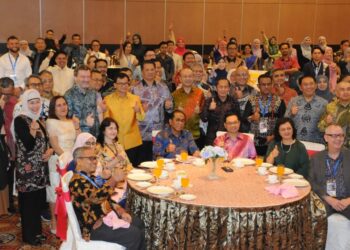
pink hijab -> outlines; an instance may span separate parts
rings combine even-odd
[[[184,47],[179,47],[177,46],[174,52],[179,55],[182,56],[183,56],[183,53],[184,55],[186,51],[187,51],[185,47],[185,42],[184,38],[181,37],[177,39],[177,43],[183,42],[184,43]]]

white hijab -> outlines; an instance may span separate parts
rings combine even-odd
[[[83,132],[79,134],[76,139],[75,143],[73,147],[72,152],[73,153],[77,148],[85,146],[85,143],[91,138],[93,138],[94,142],[96,142],[96,138],[92,135],[91,134],[86,132]]]
[[[28,89],[22,94],[21,99],[22,108],[20,114],[30,117],[33,120],[38,120],[42,111],[42,99],[39,92],[37,90],[33,89]],[[29,109],[28,104],[29,101],[35,99],[39,99],[40,101],[40,108],[38,112],[36,113]]]

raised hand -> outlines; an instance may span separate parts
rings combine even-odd
[[[173,143],[171,139],[170,138],[170,143],[168,145],[166,149],[167,152],[175,152],[176,148],[176,145],[174,144]]]
[[[136,101],[135,104],[133,107],[134,112],[137,113],[141,112],[141,109],[138,103]],[[148,105],[147,103],[147,107],[148,109]],[[144,111],[147,112],[147,110]],[[144,105],[143,103],[142,105]]]
[[[209,106],[209,110],[215,110],[217,106],[215,101],[213,97],[211,100],[211,102]]]
[[[296,103],[294,102],[292,105],[291,110],[291,114],[294,116],[297,114],[299,109]]]
[[[92,113],[90,113],[86,118],[86,122],[87,126],[92,127],[93,126],[95,121],[94,117]]]

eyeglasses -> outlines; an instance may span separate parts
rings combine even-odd
[[[225,122],[226,125],[235,125],[239,124],[238,120],[237,122]]]
[[[345,135],[343,134],[325,134],[328,136],[332,138],[333,139],[340,138],[341,139],[345,137]]]
[[[97,159],[97,157],[95,156],[81,156],[83,157],[79,157],[77,158],[84,159],[88,159],[90,161],[96,161]]]
[[[85,145],[88,146],[95,146],[96,144],[96,142],[85,142]]]
[[[125,83],[117,82],[116,84],[123,86],[129,85],[129,82],[123,82]]]

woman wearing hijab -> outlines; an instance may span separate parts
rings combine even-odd
[[[224,40],[222,39],[218,41],[217,47],[214,48],[214,54],[213,52],[214,61],[218,61],[219,59],[227,56],[228,55],[227,52],[227,42]]]
[[[142,44],[142,40],[140,34],[136,33],[132,36],[132,49],[131,54],[135,55],[140,64],[142,64],[143,60],[143,57],[145,53],[146,49],[146,47]]]
[[[333,50],[332,48],[327,46],[325,49],[325,51],[324,56],[322,61],[328,65],[329,67],[329,82],[328,86],[330,91],[334,94],[335,90],[337,83],[337,74],[338,68],[337,64],[333,61]]]
[[[16,159],[16,184],[18,192],[18,199],[21,218],[22,230],[22,240],[31,245],[40,245],[42,241],[46,239],[42,234],[40,213],[46,200],[46,187],[49,183],[48,172],[48,167],[47,163],[53,152],[53,149],[49,147],[48,139],[44,123],[39,119],[42,108],[42,100],[38,91],[34,89],[29,89],[24,92],[22,96],[22,109],[21,114],[14,119],[14,128],[17,146]]]
[[[4,96],[1,96],[0,101],[0,216],[2,215],[6,215],[8,214],[9,202],[8,179],[7,174],[7,167],[8,169],[10,163],[9,160],[9,153],[5,140],[5,131],[4,124],[5,122],[3,114],[3,109],[5,104],[4,99],[3,101]]]
[[[304,65],[305,64],[310,61],[311,61],[311,52],[312,48],[311,46],[312,42],[310,37],[308,36],[306,36],[303,40],[300,45],[300,48],[297,49],[297,52],[298,62],[301,68],[302,69]]]
[[[329,84],[328,77],[324,75],[319,75],[316,79],[317,84],[316,95],[321,97],[328,101],[329,102],[331,102],[334,97],[334,95],[330,92],[329,88]]]
[[[252,45],[252,51],[253,55],[257,57],[257,61],[256,63],[259,71],[264,69],[265,60],[268,58],[268,54],[261,48],[261,41],[258,39],[254,39]]]

